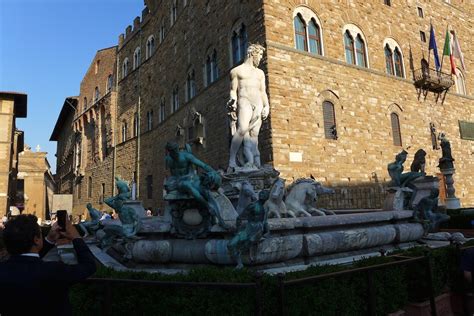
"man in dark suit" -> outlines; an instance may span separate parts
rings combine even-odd
[[[0,264],[0,315],[72,315],[72,310],[68,295],[70,286],[87,278],[95,272],[96,268],[93,256],[75,228],[68,220],[65,232],[59,232],[59,226],[55,223],[47,237],[43,238],[35,215],[20,215],[7,223],[3,232],[4,243],[10,255],[9,260]],[[64,238],[72,242],[77,255],[78,265],[67,265],[61,262],[44,262],[40,259],[51,249],[60,237]]]

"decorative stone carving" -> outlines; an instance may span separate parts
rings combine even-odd
[[[119,217],[120,221],[110,221],[110,224],[104,226],[104,228],[96,232],[96,237],[100,240],[103,247],[107,247],[111,245],[113,240],[118,237],[133,238],[136,234],[140,227],[141,222],[139,217],[134,208],[125,205],[125,202],[129,200],[131,193],[127,183],[116,176],[116,186],[118,190],[118,194],[114,197],[110,197],[104,200],[106,204],[115,210]]]
[[[422,198],[419,202],[416,208],[414,216],[416,219],[420,219],[425,220],[425,230],[428,232],[436,232],[438,229],[441,223],[449,220],[451,216],[438,212],[437,212],[439,189],[432,189],[430,195]]]
[[[167,168],[172,173],[165,181],[165,186],[166,193],[163,200],[168,200],[167,213],[171,215],[173,226],[177,235],[191,239],[206,236],[213,223],[214,218],[216,218],[220,226],[227,229],[228,227],[222,218],[221,214],[222,210],[214,195],[210,193],[216,190],[220,187],[221,181],[220,175],[209,166],[198,159],[191,153],[189,145],[185,150],[179,150],[178,144],[174,143],[167,143],[166,148],[168,153],[165,159]],[[194,169],[195,166],[201,168],[207,172],[199,176]]]
[[[269,236],[269,230],[267,220],[267,215],[264,206],[265,201],[268,199],[269,193],[266,189],[259,192],[259,199],[245,208],[244,212],[240,214],[236,221],[236,224],[238,232],[234,236],[228,243],[227,247],[232,256],[237,260],[237,268],[243,268],[242,257],[241,259],[242,252],[250,250],[250,259],[252,262],[252,254],[251,247],[259,243],[262,238]],[[243,228],[241,225],[243,216],[247,216],[247,223]]]
[[[85,236],[89,235],[95,235],[95,233],[100,227],[100,223],[99,221],[101,217],[101,212],[94,208],[93,208],[91,202],[86,205],[90,217],[91,219],[90,221],[86,221],[79,223],[78,227],[84,232]]]
[[[287,189],[288,192],[285,201],[287,210],[292,212],[296,216],[310,216],[333,215],[333,212],[322,209],[318,209],[316,205],[318,194],[333,194],[335,190],[323,187],[320,183],[312,179],[302,179],[295,180]]]
[[[265,206],[267,210],[269,218],[276,217],[276,218],[287,217],[296,217],[293,211],[288,211],[284,202],[283,199],[286,192],[285,187],[285,180],[278,178],[274,183],[270,191],[269,199],[266,201]]]

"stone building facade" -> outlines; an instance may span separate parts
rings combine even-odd
[[[65,194],[73,194],[74,190],[75,175],[74,171],[75,161],[75,153],[76,141],[80,134],[75,132],[74,125],[74,121],[78,104],[78,97],[68,97],[65,100],[49,141],[56,141],[57,145],[56,158],[57,158],[55,179],[56,179],[58,193]]]
[[[17,203],[22,204],[24,208],[22,214],[32,214],[42,219],[49,219],[52,208],[52,199],[53,195],[56,190],[56,183],[50,170],[50,166],[47,157],[47,153],[38,151],[34,152],[27,146],[19,155],[19,160],[17,180],[17,190],[16,199]]]
[[[349,188],[383,187],[388,179],[386,167],[403,148],[409,152],[409,161],[404,165],[407,171],[415,151],[422,147],[427,153],[427,174],[438,174],[437,163],[442,153],[436,147],[436,132],[444,132],[450,139],[456,167],[455,186],[463,206],[474,206],[474,170],[472,125],[474,121],[474,84],[469,74],[474,64],[472,57],[472,23],[473,5],[460,1],[364,1],[358,0],[336,1],[291,0],[279,1],[175,1],[147,0],[141,17],[137,17],[120,37],[117,52],[117,115],[116,120],[114,174],[137,184],[137,194],[145,206],[162,207],[162,184],[167,172],[164,165],[165,145],[168,140],[191,143],[193,152],[201,159],[218,168],[227,168],[230,137],[226,105],[229,95],[229,70],[242,61],[248,43],[259,42],[267,48],[261,66],[266,75],[271,114],[263,126],[259,139],[262,162],[272,164],[288,181],[312,175],[326,185],[338,188],[344,194]],[[423,89],[417,83],[423,57],[432,63],[433,55],[428,53],[431,20],[441,55],[446,26],[456,34],[464,53],[465,68],[457,58],[458,76],[444,76],[455,83],[446,94]],[[449,59],[445,55],[443,71],[449,73]],[[98,181],[107,181],[112,178],[98,177]]]
[[[78,96],[66,99],[50,140],[58,141],[57,154],[57,163],[58,194],[73,194],[73,211],[76,215],[83,214],[87,203],[91,203],[100,209],[105,209],[103,202],[104,197],[112,195],[113,191],[113,174],[115,149],[116,97],[116,46],[99,50],[96,54],[80,85],[80,92]]]
[[[18,170],[18,155],[23,149],[24,137],[22,132],[16,128],[16,118],[25,118],[27,114],[27,94],[11,92],[0,92],[0,215],[6,215],[9,211],[10,206],[14,206],[16,194],[16,181]]]

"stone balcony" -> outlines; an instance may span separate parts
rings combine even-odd
[[[454,83],[454,82],[450,74],[443,73],[430,68],[423,68],[421,69],[415,70],[414,75],[414,83],[417,88],[437,93],[441,93],[448,90]]]

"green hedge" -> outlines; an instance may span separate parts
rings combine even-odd
[[[246,315],[253,314],[255,306],[255,293],[254,289],[224,290],[138,287],[134,286],[114,286],[112,293],[112,315],[119,315]],[[290,315],[367,315],[367,280],[364,272],[325,280],[315,285],[286,287],[285,305]],[[424,266],[417,263],[409,266],[393,267],[375,272],[374,281],[376,296],[376,313],[382,315],[398,310],[409,303],[426,299],[428,280]],[[252,271],[246,269],[239,271],[228,268],[211,267],[196,269],[185,275],[181,274],[171,276],[156,274],[125,272],[117,272],[101,267],[94,277],[102,278],[115,278],[204,282],[252,282],[254,278]],[[448,288],[459,289],[458,251],[454,246],[432,250],[420,247],[396,253],[406,256],[414,257],[425,255],[430,258],[435,293],[440,294]],[[71,297],[76,315],[99,314],[104,292],[100,286],[92,285],[78,285],[73,288]],[[358,261],[349,266],[332,266],[328,265],[311,267],[304,271],[289,273],[283,277],[288,280],[394,261],[394,257],[375,257]],[[278,277],[265,275],[262,280],[264,289],[264,315],[278,314],[279,299],[278,292]]]
[[[450,220],[446,222],[441,224],[441,228],[458,229],[469,229],[473,228],[473,226],[470,222],[474,221],[474,216],[473,212],[469,212],[461,213],[461,210],[452,210],[447,213],[450,217]]]

